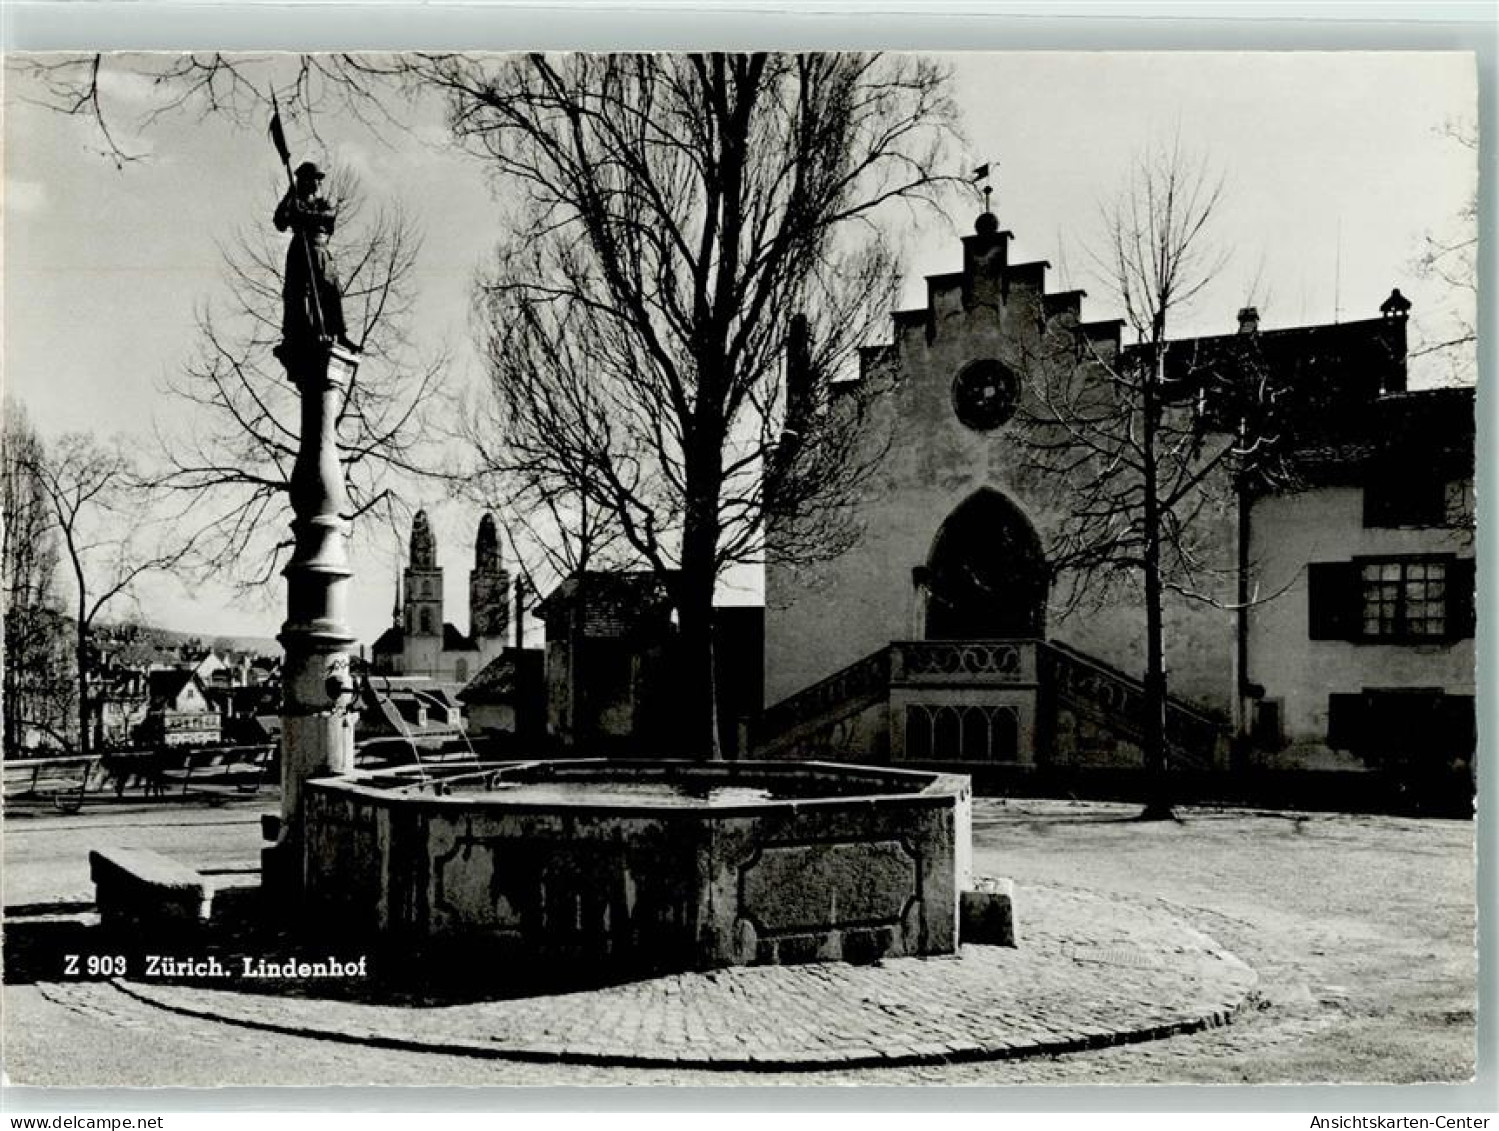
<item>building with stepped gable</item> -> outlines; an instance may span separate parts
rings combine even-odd
[[[944,763],[1072,773],[1140,765],[1144,611],[1126,585],[1100,601],[1075,600],[1080,579],[1047,559],[1072,499],[1028,457],[1023,429],[1038,417],[1039,373],[1061,360],[1085,383],[1131,361],[1119,321],[1082,321],[1080,291],[1047,292],[1045,262],[1010,262],[1010,234],[986,211],[962,243],[962,270],[928,277],[925,306],[893,314],[893,341],[863,350],[859,380],[875,391],[869,443],[880,456],[859,508],[860,542],[837,558],[809,565],[770,560],[766,569],[765,704],[753,745],[762,756]],[[1172,765],[1205,773],[1267,769],[1366,769],[1399,744],[1437,767],[1464,763],[1473,750],[1473,390],[1406,391],[1407,304],[1396,291],[1374,319],[1263,332],[1252,309],[1229,334],[1168,342],[1163,363],[1177,394],[1169,411],[1190,414],[1207,435],[1234,428],[1233,390],[1254,386],[1274,395],[1281,475],[1221,482],[1198,532],[1224,568],[1212,604],[1167,594],[1165,638],[1169,688],[1168,743]]]

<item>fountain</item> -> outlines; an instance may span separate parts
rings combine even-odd
[[[818,763],[615,762],[599,760],[525,762],[481,770],[460,766],[427,771],[357,772],[307,782],[302,805],[306,904],[326,926],[429,957],[444,952],[545,963],[584,962],[614,969],[655,971],[828,960],[868,962],[889,956],[951,954],[958,946],[960,892],[967,885],[970,793],[966,776]]]

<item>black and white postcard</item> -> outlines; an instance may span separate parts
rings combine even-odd
[[[1464,1084],[1478,1071],[1475,851],[1479,70],[1468,51],[10,53],[4,74],[4,1072],[12,1086]]]

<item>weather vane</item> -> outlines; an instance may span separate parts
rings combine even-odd
[[[976,184],[982,182],[982,192],[984,199],[984,212],[992,211],[990,205],[993,188],[990,182],[991,170],[991,162],[986,162],[975,169],[972,176],[972,182]],[[996,160],[992,165],[998,165]]]

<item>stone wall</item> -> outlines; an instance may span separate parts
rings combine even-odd
[[[969,863],[967,778],[809,764],[805,765],[644,763],[627,771],[632,781],[666,780],[686,774],[750,785],[762,779],[794,784],[794,800],[661,807],[523,800],[524,793],[466,792],[445,796],[391,791],[398,780],[367,773],[309,783],[306,801],[307,887],[310,905],[328,926],[419,951],[451,944],[490,955],[546,962],[588,961],[636,969],[678,969],[830,959],[872,961],[883,956],[952,953],[957,946],[958,896]],[[558,780],[587,771],[587,763],[549,763]]]

